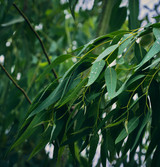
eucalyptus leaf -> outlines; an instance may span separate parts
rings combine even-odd
[[[153,28],[153,33],[155,36],[158,41],[160,38],[160,28]]]
[[[54,67],[55,69],[55,66],[59,65],[66,60],[74,56],[71,55],[69,54],[65,54],[67,55],[62,55],[58,57],[48,66],[47,65],[47,69],[46,67],[42,74],[38,77],[37,81],[40,80],[44,79],[45,75],[50,72]]]
[[[139,118],[137,117],[135,117],[131,119],[128,123],[128,134],[125,129],[125,128],[121,131],[117,138],[116,137],[115,144],[116,144],[123,140],[125,138],[138,126],[139,122]]]
[[[160,39],[157,39],[154,43],[150,50],[149,51],[138,65],[136,69],[134,70],[137,71],[139,69],[147,62],[157,54],[160,52]]]
[[[150,113],[148,112],[145,116],[142,123],[137,135],[133,145],[131,149],[131,151],[134,149],[138,141],[138,139],[139,139],[142,132],[145,127],[149,121],[150,119]]]
[[[119,44],[114,44],[116,45],[113,45],[105,49],[97,58],[94,62],[94,63],[98,62],[104,58],[108,55],[112,53],[113,52],[118,48]]]
[[[21,17],[17,17],[19,18],[15,18],[11,20],[8,22],[1,24],[2,28],[3,27],[11,26],[11,25],[23,22],[25,20]]]
[[[128,48],[126,47],[130,44],[133,37],[133,35],[131,34],[125,34],[122,39],[118,50],[118,55],[121,55],[123,52],[125,48]]]
[[[112,98],[114,95],[116,91],[117,81],[117,76],[116,71],[112,68],[108,67],[105,71],[105,80],[107,88],[109,98]]]
[[[98,61],[100,62],[96,62],[92,65],[91,70],[89,77],[89,78],[88,82],[86,86],[91,86],[89,85],[93,84],[100,74],[103,69],[105,65],[105,61],[103,60]]]
[[[99,139],[99,135],[98,134],[94,134],[91,138],[90,140],[90,144],[89,157],[89,163],[90,165],[95,155],[98,143]]]

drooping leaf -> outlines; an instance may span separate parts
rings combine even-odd
[[[80,61],[79,61],[75,64],[66,72],[61,80],[61,81],[55,90],[40,104],[34,109],[28,117],[28,118],[31,117],[36,114],[42,111],[46,108],[49,107],[49,106],[57,101],[58,101],[62,94],[64,86],[65,86],[67,78],[68,75],[72,73],[71,72],[81,64],[83,63],[83,60],[82,60]]]
[[[76,99],[78,97],[76,96],[80,94],[79,93],[83,88],[85,85],[87,81],[87,78],[85,79],[79,83],[76,87],[76,88],[73,89],[75,90],[71,90],[71,93],[69,90],[69,94],[68,94],[55,105],[55,107],[59,106],[60,107],[67,103],[68,102],[73,99]]]
[[[137,60],[137,63],[141,62],[144,57],[147,53],[145,49],[139,44],[135,43],[135,49],[134,47],[135,51],[135,56]]]
[[[151,167],[159,167],[160,151],[160,145],[159,143],[154,153],[153,158],[151,163]]]
[[[52,129],[50,136],[50,142],[54,142],[52,141],[56,140],[57,136],[59,135],[63,128],[65,122],[63,122],[65,121],[61,119],[57,121],[56,120],[56,125],[53,126]]]
[[[31,136],[36,130],[38,126],[36,125],[38,125],[42,122],[46,120],[46,118],[48,118],[50,116],[48,112],[42,112],[38,114],[33,118],[33,119],[29,125],[26,129],[22,134],[15,142],[11,147],[11,149],[12,149],[18,146],[19,145]]]
[[[96,129],[96,132],[100,131],[98,130],[100,129],[105,125],[106,121],[110,119],[113,115],[117,113],[118,111],[119,110],[115,109],[111,111],[110,111],[102,121],[101,121]]]
[[[91,138],[90,140],[90,144],[89,157],[89,164],[91,164],[96,152],[97,147],[99,139],[99,135],[98,134],[94,134]]]
[[[153,28],[153,33],[155,36],[158,41],[160,38],[160,28]]]
[[[78,132],[73,134],[65,141],[60,145],[63,146],[68,144],[73,143],[79,140],[84,136],[85,136],[90,132],[90,128],[89,127],[85,127],[87,128],[81,130],[81,132]]]
[[[156,40],[152,47],[142,60],[137,66],[138,67],[134,70],[137,71],[139,69],[147,62],[152,58],[158,53],[160,52],[160,39]]]
[[[114,95],[116,90],[117,82],[117,76],[116,71],[112,68],[108,67],[105,71],[105,80],[107,88],[108,94],[108,95],[111,99]]]
[[[139,118],[135,117],[131,119],[128,123],[128,134],[125,129],[125,128],[121,131],[118,137],[116,138],[115,143],[116,144],[123,140],[125,138],[137,127],[139,122]]]
[[[131,34],[125,34],[122,39],[121,42],[121,43],[118,50],[118,55],[121,55],[123,52],[125,48],[128,48],[126,47],[130,44],[133,37],[133,35]]]
[[[101,145],[101,157],[100,155],[102,164],[103,167],[106,167],[106,162],[108,153],[107,155],[107,148],[105,140],[104,140]]]
[[[146,69],[155,67],[159,64],[160,60],[160,58],[157,58],[157,59],[153,61],[150,65],[143,69],[143,70],[147,70]]]
[[[132,151],[135,147],[138,141],[143,130],[149,121],[150,119],[150,113],[148,112],[145,116],[142,123],[137,135],[136,134],[136,138],[132,147],[131,150]]]
[[[6,27],[17,23],[23,22],[25,20],[21,17],[20,17],[13,19],[6,23],[1,24],[2,27]]]
[[[100,74],[103,69],[105,65],[105,61],[104,60],[100,60],[100,61],[94,63],[91,68],[91,72],[90,73],[88,82],[86,86],[91,86],[89,85],[93,84]]]
[[[72,15],[75,20],[75,13],[74,15],[75,10],[74,12],[75,8],[76,4],[77,4],[78,0],[69,0],[69,5],[71,12]]]
[[[113,31],[120,29],[124,22],[125,22],[127,14],[127,8],[125,7],[119,7],[119,3],[118,6],[116,5],[113,7],[111,16],[110,21],[109,25],[110,23],[110,29]],[[122,19],[117,19],[119,17]],[[116,19],[116,23],[115,21]]]
[[[114,44],[116,45],[113,45],[104,50],[97,58],[94,62],[94,63],[97,62],[98,62],[104,58],[108,55],[112,53],[113,52],[118,48],[119,44]]]
[[[48,73],[54,68],[56,68],[54,67],[60,64],[66,60],[74,56],[70,55],[71,54],[65,54],[67,55],[62,55],[57,57],[43,72],[38,78],[37,81],[43,79],[47,73]]]
[[[37,146],[34,148],[29,157],[29,160],[34,156],[41,150],[46,146],[49,141],[50,137],[51,127],[49,127],[42,135],[41,137],[40,135],[41,138]]]
[[[61,96],[63,89],[63,88],[65,84],[65,82],[61,82],[61,84],[59,84],[57,88],[44,100],[41,104],[36,107],[38,108],[36,108],[32,111],[28,117],[29,118],[36,114],[37,114],[42,111],[49,106],[57,101]]]
[[[134,29],[138,28],[140,24],[138,19],[139,13],[139,0],[130,0],[129,3],[129,27],[130,29]]]

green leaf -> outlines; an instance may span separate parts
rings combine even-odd
[[[50,106],[52,104],[56,102],[61,96],[63,90],[64,84],[65,86],[65,81],[64,81],[62,82],[58,85],[58,86],[45,100],[32,111],[28,117],[29,118],[36,114],[37,114],[42,111],[46,108]]]
[[[89,164],[91,164],[96,152],[97,147],[99,139],[99,135],[98,134],[94,134],[91,138],[90,140],[90,144],[89,157]]]
[[[153,28],[153,33],[155,36],[158,41],[160,38],[160,28]]]
[[[138,19],[139,13],[139,0],[129,0],[129,13],[130,11],[129,16],[129,27],[130,29],[134,29],[138,28],[140,24]]]
[[[143,69],[144,70],[148,69],[149,68],[153,68],[159,64],[160,60],[160,58],[157,58],[157,59],[153,61],[150,65]]]
[[[96,129],[96,132],[100,131],[98,130],[100,129],[105,125],[106,121],[110,119],[113,115],[117,113],[118,111],[119,110],[115,109],[111,111],[110,111],[102,121],[101,121]]]
[[[101,145],[101,157],[100,155],[102,164],[103,167],[106,167],[106,164],[107,154],[108,156],[107,151],[107,146],[105,140],[104,140]]]
[[[36,114],[42,111],[46,108],[50,106],[50,105],[56,103],[54,102],[58,101],[62,94],[64,86],[65,86],[67,78],[68,75],[72,73],[71,72],[81,64],[83,63],[83,59],[79,61],[75,64],[69,69],[68,70],[64,75],[59,84],[55,90],[40,104],[34,109],[28,117],[28,118],[31,117]]]
[[[68,139],[61,144],[61,146],[67,145],[68,144],[73,143],[79,140],[84,136],[85,136],[90,133],[90,129],[91,128],[87,127],[83,129],[82,128],[80,132],[77,132],[71,135],[71,137],[70,135]]]
[[[133,37],[133,35],[131,34],[125,34],[122,39],[118,50],[118,55],[121,55],[123,52],[125,48],[128,48],[126,47],[130,44]]]
[[[147,113],[144,118],[140,128],[137,135],[136,134],[136,138],[132,147],[131,150],[132,151],[135,147],[138,141],[143,130],[149,121],[150,119],[150,115],[151,117],[150,112],[147,112]]]
[[[136,71],[140,68],[148,61],[152,58],[158,53],[160,52],[160,39],[156,40],[152,47],[149,51],[145,56],[141,62],[139,63],[141,64],[138,64],[136,69],[134,70]]]
[[[75,20],[75,16],[74,11],[76,5],[78,1],[79,0],[69,0],[69,5],[71,12],[72,15]]]
[[[97,62],[98,62],[104,58],[108,55],[112,53],[113,52],[118,48],[119,44],[114,44],[116,45],[113,45],[104,50],[97,58],[94,62],[94,63]]]
[[[115,143],[116,144],[123,140],[125,138],[138,126],[139,122],[139,118],[137,117],[135,117],[131,119],[128,123],[128,134],[125,129],[125,128],[121,131],[118,137],[116,138]]]
[[[120,29],[124,22],[125,22],[127,14],[127,9],[128,8],[124,7],[119,8],[119,3],[118,6],[116,5],[113,7],[110,20],[110,23],[109,23],[111,31],[114,31]],[[117,19],[117,18],[121,18],[122,19]]]
[[[153,157],[151,164],[151,167],[159,167],[160,151],[160,144],[157,145],[159,146],[157,146],[155,151]]]
[[[21,17],[17,17],[19,18],[15,18],[6,23],[1,24],[2,27],[6,27],[17,23],[23,22],[25,20]]]
[[[96,62],[92,65],[91,70],[89,77],[89,80],[86,86],[89,86],[95,82],[95,81],[98,77],[103,69],[105,65],[105,61],[104,60],[100,60],[102,61]]]
[[[59,106],[60,107],[67,103],[68,102],[73,99],[76,99],[78,97],[76,96],[80,94],[79,93],[83,88],[85,85],[87,81],[87,78],[83,80],[72,90],[70,91],[69,92],[65,97],[55,104],[55,107]]]
[[[118,121],[117,122],[108,124],[105,128],[113,127],[118,125],[125,121],[125,118],[123,118]]]
[[[43,79],[44,79],[45,75],[50,72],[53,68],[56,68],[54,67],[60,64],[66,60],[74,56],[70,55],[71,54],[65,54],[67,55],[62,55],[58,57],[48,66],[47,67],[43,72],[38,78],[37,81]]]
[[[29,125],[24,132],[15,142],[11,147],[12,150],[13,148],[18,146],[19,145],[27,139],[36,131],[37,127],[37,125],[41,123],[41,122],[46,120],[48,116],[49,117],[50,116],[48,112],[42,112],[35,116]]]
[[[50,127],[46,130],[45,131],[42,135],[40,140],[37,146],[34,148],[29,157],[29,160],[34,156],[41,150],[46,146],[49,141],[50,137],[51,129],[51,127]]]
[[[116,71],[112,68],[108,67],[105,71],[105,80],[107,88],[108,94],[108,95],[111,99],[114,95],[116,90],[117,82],[117,76]]]
[[[134,47],[135,54],[136,60],[137,58],[137,63],[141,62],[144,57],[146,54],[147,53],[145,49],[139,44],[135,43],[135,49]]]
[[[61,120],[56,121],[56,125],[53,126],[52,129],[50,137],[50,142],[54,142],[52,141],[56,140],[57,136],[59,135],[63,128],[64,122],[65,124],[64,120],[60,119]]]

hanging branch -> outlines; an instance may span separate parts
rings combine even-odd
[[[17,6],[14,2],[13,5],[20,14],[24,19],[32,31],[35,35],[39,41],[44,54],[47,60],[49,65],[51,64],[50,60],[45,48],[43,43],[39,35],[34,29],[31,24],[29,20],[24,14]],[[52,69],[52,71],[54,75],[55,78],[58,79],[57,75],[54,69]]]
[[[31,101],[24,90],[19,86],[11,76],[7,71],[4,66],[0,63],[0,66],[4,72],[5,72],[7,76],[12,82],[24,95],[27,101],[31,104],[32,102]]]

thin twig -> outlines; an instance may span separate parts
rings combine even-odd
[[[32,102],[31,101],[24,90],[19,86],[11,76],[7,71],[3,65],[1,63],[0,66],[4,72],[5,72],[8,77],[12,82],[24,95],[27,100],[31,105]]]
[[[32,31],[35,35],[39,41],[44,54],[48,62],[48,64],[51,64],[50,60],[45,48],[43,43],[39,35],[34,29],[31,24],[29,20],[24,14],[17,6],[14,2],[13,5],[20,14],[24,19]],[[54,75],[55,78],[58,79],[57,75],[54,69],[52,69],[52,71]]]

